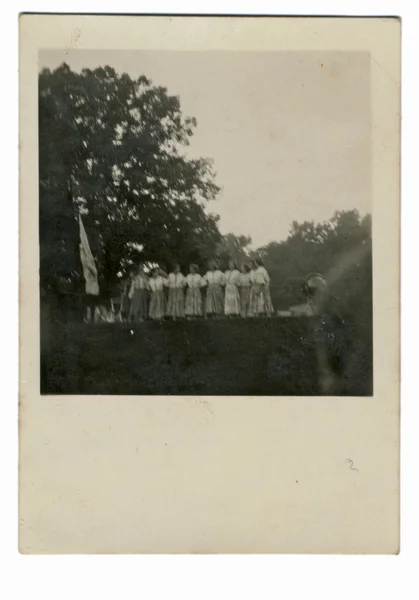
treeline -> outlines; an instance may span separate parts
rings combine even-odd
[[[294,221],[291,225],[287,239],[281,242],[274,242],[256,250],[251,250],[251,239],[245,236],[226,235],[218,246],[219,257],[225,261],[230,256],[240,263],[258,256],[263,258],[267,269],[271,277],[271,291],[274,303],[277,308],[286,309],[292,304],[306,301],[302,292],[302,283],[309,274],[320,273],[327,279],[334,293],[349,304],[356,298],[358,303],[371,299],[372,287],[372,248],[371,215],[361,216],[357,210],[336,212],[330,220],[320,223],[309,221],[301,223]]]

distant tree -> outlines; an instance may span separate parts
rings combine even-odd
[[[216,249],[216,254],[222,264],[226,265],[230,259],[234,259],[238,265],[249,260],[251,252],[249,247],[252,242],[250,237],[242,235],[238,236],[232,233],[229,233],[223,236]]]
[[[291,304],[305,301],[300,287],[305,277],[312,273],[320,273],[327,279],[341,298],[346,298],[348,306],[352,298],[371,297],[372,244],[371,239],[371,215],[362,218],[356,210],[336,212],[330,220],[322,223],[306,222],[299,223],[295,221],[291,224],[289,237],[281,243],[273,242],[257,251],[263,258],[272,280],[272,292],[276,306],[286,308]]]
[[[205,212],[206,203],[215,198],[219,190],[215,182],[211,162],[206,159],[188,159],[184,152],[196,126],[196,119],[183,116],[178,97],[168,95],[166,88],[153,86],[151,81],[143,76],[134,80],[126,74],[118,74],[109,66],[92,70],[84,69],[78,74],[64,64],[54,71],[44,69],[39,76],[40,274],[42,285],[47,288],[56,286],[61,278],[77,278],[75,274],[80,273],[78,262],[78,235],[76,213],[81,210],[93,252],[98,262],[100,276],[105,285],[112,284],[119,272],[135,261],[155,261],[166,265],[174,258],[182,262],[203,261],[213,254],[221,237],[217,226],[218,216]]]

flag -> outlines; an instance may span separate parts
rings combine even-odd
[[[86,232],[80,214],[79,215],[80,239],[80,256],[83,269],[83,274],[86,282],[85,289],[87,294],[92,295],[99,295],[98,275],[94,259],[92,254],[90,248]]]

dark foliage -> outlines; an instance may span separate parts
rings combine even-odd
[[[91,246],[97,262],[102,286],[114,285],[118,271],[123,271],[134,261],[152,261],[169,265],[174,256],[185,265],[192,261],[203,263],[213,254],[220,239],[217,223],[218,217],[205,213],[204,206],[218,194],[210,161],[205,159],[191,160],[186,157],[184,151],[196,125],[196,120],[182,115],[179,98],[168,95],[166,88],[156,87],[144,76],[133,81],[127,74],[120,75],[109,67],[75,73],[65,64],[54,71],[44,70],[39,77],[40,268],[41,286],[47,291],[61,289],[67,284],[80,282],[80,266],[78,262],[78,236],[76,210],[81,209]]]
[[[332,294],[338,298],[343,310],[352,310],[356,306],[366,306],[372,302],[372,252],[371,219],[370,214],[362,218],[356,210],[342,212],[337,212],[330,220],[323,223],[306,222],[302,223],[293,222],[287,240],[279,243],[274,242],[258,250],[271,276],[272,284],[272,298],[276,308],[287,309],[290,305],[305,301],[302,286],[305,278],[311,273],[319,273],[327,280]]]

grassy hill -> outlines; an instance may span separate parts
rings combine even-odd
[[[320,395],[316,342],[313,330],[313,318],[275,318],[270,320],[246,321],[217,321],[146,323],[139,325],[113,324],[87,325],[83,323],[47,323],[41,329],[41,394],[99,394],[126,395],[169,394],[190,395]],[[371,344],[355,331],[350,332],[351,345],[344,358],[345,366],[342,376],[342,395],[370,395],[372,390],[372,359]]]

